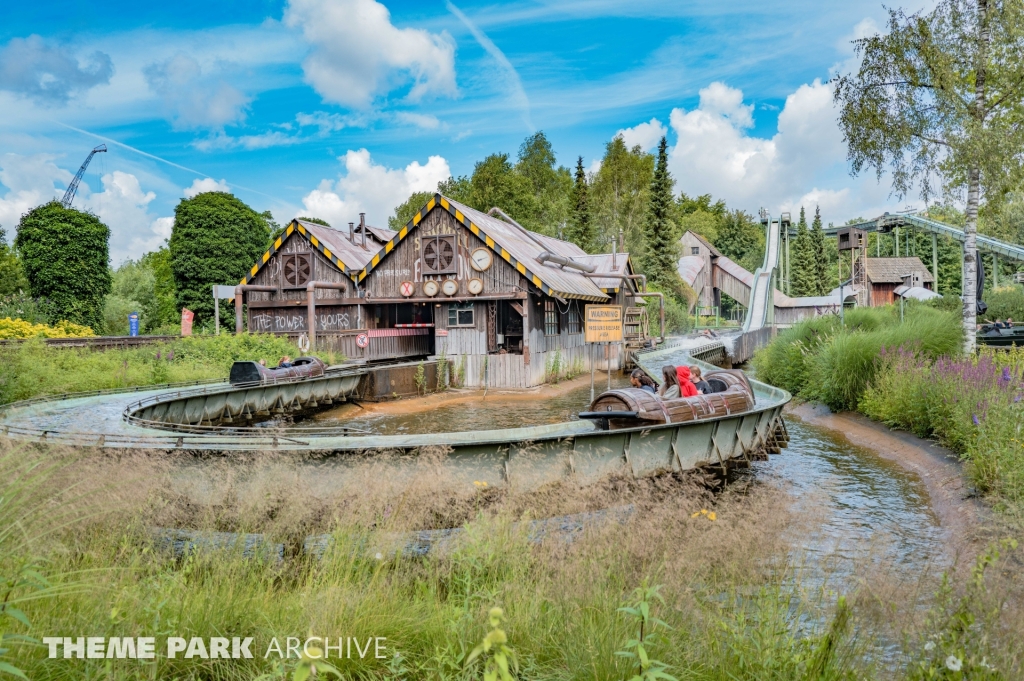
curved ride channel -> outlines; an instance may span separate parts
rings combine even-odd
[[[742,413],[681,423],[603,431],[592,422],[578,420],[505,429],[385,435],[367,433],[343,426],[302,427],[207,425],[224,415],[210,406],[216,404],[235,416],[239,405],[259,390],[265,412],[303,409],[303,402],[339,398],[354,391],[358,377],[355,369],[346,374],[330,373],[323,378],[261,386],[234,386],[224,383],[188,390],[158,389],[11,404],[0,412],[0,433],[18,439],[100,448],[232,452],[284,451],[355,459],[386,454],[395,475],[402,476],[406,457],[427,453],[441,455],[445,472],[454,478],[528,490],[568,475],[584,483],[624,469],[636,477],[667,469],[684,470],[704,465],[728,466],[729,462],[763,457],[787,441],[780,412],[791,396],[784,391],[753,380],[755,408]],[[670,348],[641,355],[640,364],[653,376],[663,364],[694,363],[685,350]],[[178,424],[155,421],[159,413],[185,415]]]

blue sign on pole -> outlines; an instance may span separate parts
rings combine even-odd
[[[128,315],[129,327],[129,336],[135,337],[139,335],[139,317],[138,313],[132,313]]]

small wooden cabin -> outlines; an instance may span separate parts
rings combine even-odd
[[[544,383],[547,368],[555,364],[591,368],[584,341],[585,305],[589,303],[637,306],[635,282],[615,275],[633,274],[628,254],[588,255],[574,244],[529,231],[518,225],[480,212],[437,194],[398,232],[360,224],[347,232],[295,219],[241,284],[249,330],[309,337],[317,347],[329,347],[354,359],[377,360],[444,356],[461,370],[464,386],[527,387]],[[593,277],[573,268],[572,264],[594,267]],[[544,253],[565,259],[561,265],[549,260]],[[613,367],[621,366],[621,353],[614,354]]]
[[[896,301],[895,289],[906,284],[912,284],[930,290],[934,289],[934,279],[931,272],[918,257],[880,258],[868,257],[864,259],[869,297],[869,306],[882,306]]]

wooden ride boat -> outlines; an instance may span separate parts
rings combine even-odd
[[[708,371],[704,376],[713,391],[709,394],[683,398],[663,399],[658,395],[638,388],[617,389],[604,392],[593,401],[589,411],[580,413],[579,418],[593,420],[602,428],[613,430],[648,425],[652,426],[701,420],[709,418],[738,414],[751,410],[755,402],[753,391],[745,375],[739,370]]]
[[[270,368],[253,361],[237,361],[233,363],[229,376],[229,381],[232,385],[249,384],[272,384],[283,381],[291,381],[324,376],[326,367],[322,360],[316,357],[298,357],[291,362],[292,366]]]

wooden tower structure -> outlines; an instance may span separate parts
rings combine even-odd
[[[867,255],[867,231],[852,226],[843,228],[837,231],[838,247],[841,256],[843,252],[850,252],[850,259],[852,284],[857,292],[857,305],[866,306],[870,305],[869,291],[865,259]],[[842,257],[840,257],[840,267],[842,263]],[[840,279],[844,278],[840,273]]]

